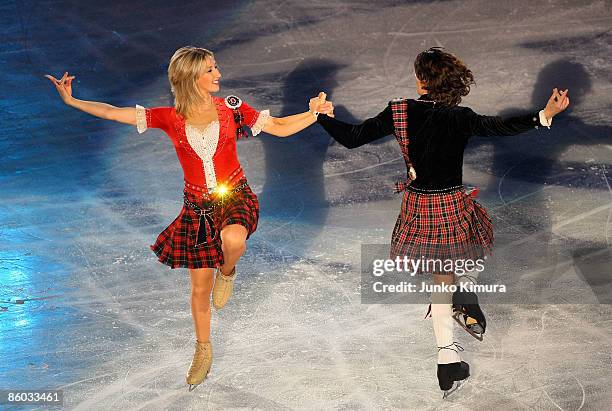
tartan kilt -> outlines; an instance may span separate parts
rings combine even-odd
[[[483,207],[465,192],[464,187],[449,192],[424,194],[411,191],[409,187],[404,193],[401,210],[396,222],[392,236],[390,258],[405,257],[416,260],[420,258],[445,260],[470,259],[474,260],[482,258],[491,253],[494,239],[491,218]]]
[[[160,262],[172,268],[215,268],[224,264],[224,260],[221,245],[220,231],[226,226],[232,224],[239,224],[245,227],[248,233],[247,238],[256,231],[259,215],[259,204],[257,198],[248,185],[242,189],[230,194],[221,202],[217,202],[212,212],[212,219],[216,232],[216,236],[207,235],[205,242],[198,243],[198,231],[200,227],[200,217],[193,208],[184,205],[178,217],[163,231],[159,235],[156,242],[150,247],[157,256]],[[213,203],[209,201],[204,201],[193,194],[185,191],[185,195],[188,200],[204,210]]]

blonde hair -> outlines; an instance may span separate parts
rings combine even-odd
[[[168,77],[175,100],[175,107],[177,112],[185,117],[198,105],[208,100],[200,91],[197,85],[197,81],[199,77],[204,71],[206,67],[206,59],[214,58],[214,54],[209,50],[203,48],[191,46],[186,46],[177,50],[171,58],[168,69]]]

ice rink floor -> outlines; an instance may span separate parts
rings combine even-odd
[[[0,63],[2,132],[0,139],[0,390],[63,389],[65,410],[377,409],[532,410],[612,410],[612,220],[612,85],[612,4],[608,1],[274,1],[92,2],[23,0],[0,3]],[[323,89],[336,106],[336,118],[355,122],[378,114],[394,96],[416,97],[412,61],[421,50],[440,45],[459,55],[474,72],[477,85],[462,103],[485,115],[543,108],[552,87],[570,88],[571,108],[554,119],[553,127],[506,138],[473,138],[465,153],[464,182],[481,187],[480,200],[494,218],[496,238],[495,259],[481,276],[482,283],[507,282],[512,298],[483,297],[489,328],[482,344],[457,328],[455,333],[473,373],[455,396],[443,402],[436,378],[436,347],[430,320],[423,320],[427,304],[362,304],[360,294],[361,245],[388,243],[401,202],[392,185],[406,173],[397,143],[392,137],[352,151],[339,146],[316,125],[284,141],[265,134],[239,142],[239,157],[261,205],[261,221],[239,266],[233,300],[212,318],[213,366],[207,381],[190,394],[183,381],[193,352],[194,333],[189,308],[189,278],[185,269],[172,270],[160,264],[148,247],[181,210],[182,173],[170,140],[157,129],[139,135],[134,128],[99,120],[64,106],[43,74],[76,74],[75,96],[123,106],[173,104],[165,72],[169,58],[178,47],[190,44],[213,49],[223,75],[220,95],[236,94],[258,110],[269,109],[276,117],[306,110],[308,99]],[[47,409],[36,405],[15,409]]]

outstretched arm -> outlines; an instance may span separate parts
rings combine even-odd
[[[104,103],[91,101],[79,100],[72,96],[72,88],[71,84],[75,76],[69,76],[67,72],[59,80],[50,75],[45,75],[55,86],[64,103],[75,108],[97,117],[126,124],[136,125],[136,109],[131,107],[120,108]]]
[[[279,118],[272,116],[263,129],[264,132],[279,137],[288,137],[308,127],[317,121],[316,115],[309,111],[298,114]]]
[[[487,116],[474,113],[471,109],[467,109],[468,118],[467,123],[469,135],[486,136],[503,136],[514,135],[528,131],[535,127],[544,126],[550,127],[553,117],[566,109],[569,105],[568,89],[560,92],[555,88],[544,109],[537,113],[531,113],[523,115],[506,118],[495,116]]]
[[[358,125],[349,124],[335,119],[326,115],[320,115],[318,121],[328,134],[345,147],[350,149],[358,147],[376,140],[393,133],[394,132],[392,112],[389,105],[384,110],[375,117],[367,119],[362,123]]]
[[[288,137],[308,127],[316,122],[318,112],[333,112],[333,106],[331,102],[325,101],[326,97],[326,93],[320,92],[318,97],[311,99],[309,105],[309,111],[293,115],[277,118],[272,116],[263,129],[264,132],[280,137]]]

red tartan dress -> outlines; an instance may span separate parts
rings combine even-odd
[[[447,260],[468,259],[475,260],[483,257],[491,252],[494,240],[492,222],[487,212],[465,189],[463,185],[434,190],[420,190],[410,185],[417,176],[409,156],[408,115],[407,100],[397,100],[390,103],[393,116],[394,134],[399,144],[407,169],[407,182],[396,183],[396,192],[404,192],[402,206],[392,233],[390,258],[405,257],[412,259],[430,259]]]
[[[186,124],[185,119],[172,107],[145,108],[137,105],[137,127],[140,134],[150,128],[161,128],[172,141],[184,173],[184,205],[176,219],[160,233],[155,243],[151,247],[161,262],[173,268],[214,268],[224,263],[221,245],[220,232],[226,225],[239,224],[246,228],[249,236],[256,230],[259,214],[259,204],[257,198],[248,185],[237,155],[236,144],[237,138],[247,137],[241,125],[247,125],[255,136],[261,131],[270,117],[268,110],[258,112],[236,97],[231,96],[226,99],[213,96],[213,101],[217,110],[218,119],[203,129]],[[221,195],[222,187],[226,190],[226,194]]]

